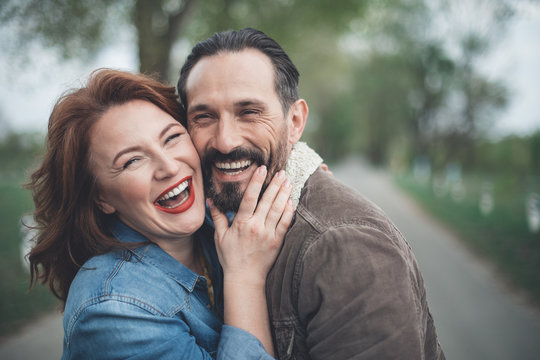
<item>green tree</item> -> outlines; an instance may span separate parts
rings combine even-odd
[[[336,35],[346,29],[350,20],[360,15],[368,2],[359,2],[352,0],[342,0],[337,7],[333,0],[296,0],[271,2],[259,0],[132,0],[4,0],[0,5],[0,22],[13,28],[17,34],[18,42],[12,46],[17,49],[37,39],[47,46],[57,48],[65,58],[91,56],[118,32],[119,28],[131,27],[136,35],[139,61],[141,72],[158,74],[165,80],[175,80],[180,64],[171,64],[171,55],[176,44],[182,39],[190,38],[199,40],[217,31],[248,26],[260,28],[277,38],[284,46],[302,43],[315,27]]]
[[[352,88],[358,99],[353,106],[357,107],[357,130],[362,132],[363,150],[373,162],[383,163],[389,160],[390,149],[394,152],[408,153],[412,156],[425,155],[438,160],[442,165],[451,160],[473,165],[475,140],[496,120],[496,112],[506,105],[507,97],[503,84],[488,79],[478,71],[478,62],[502,32],[511,12],[504,1],[478,1],[471,5],[465,1],[391,1],[387,0],[370,6],[363,21],[352,29],[352,33],[362,46],[356,54],[358,61],[354,67],[355,81]],[[472,20],[480,11],[483,24],[479,29],[462,26],[464,19]],[[466,12],[472,6],[479,12]],[[399,143],[400,150],[396,150],[394,143]]]
[[[460,107],[457,112],[457,116],[451,129],[444,130],[442,137],[447,144],[449,151],[448,156],[453,160],[457,160],[469,167],[476,165],[475,143],[494,122],[496,111],[506,107],[508,99],[507,91],[504,85],[496,81],[488,80],[476,73],[473,65],[476,58],[483,54],[488,45],[486,41],[471,33],[467,38],[463,39],[462,47],[463,55],[457,65],[455,86],[454,90],[462,99]]]
[[[13,177],[21,177],[24,171],[32,166],[41,153],[43,146],[43,142],[42,135],[37,133],[19,133],[8,131],[0,138],[0,178]]]

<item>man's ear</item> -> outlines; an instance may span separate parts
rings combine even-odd
[[[309,111],[306,101],[303,99],[297,99],[291,106],[290,112],[291,120],[289,132],[289,143],[293,144],[297,143],[300,139],[306,124],[307,118]]]
[[[116,209],[106,201],[105,201],[100,195],[96,201],[96,203],[102,212],[109,215],[115,213],[116,211]]]

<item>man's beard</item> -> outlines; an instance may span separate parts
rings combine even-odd
[[[215,206],[222,212],[237,212],[242,200],[245,189],[241,189],[241,184],[236,182],[228,182],[220,183],[221,191],[218,191],[217,187],[212,177],[212,167],[216,161],[234,161],[244,159],[248,159],[259,166],[266,165],[268,172],[267,177],[264,183],[260,196],[263,194],[274,174],[285,167],[287,158],[287,149],[283,141],[279,141],[275,153],[271,153],[266,159],[262,152],[256,148],[251,149],[239,147],[227,154],[223,154],[215,149],[208,150],[204,155],[202,161],[202,166],[205,192],[207,197],[212,200]]]

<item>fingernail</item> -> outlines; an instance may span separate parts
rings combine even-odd
[[[267,170],[265,165],[263,165],[259,167],[258,171],[260,175],[265,175]]]
[[[278,179],[280,179],[284,178],[285,174],[285,171],[284,170],[280,170],[277,175]]]

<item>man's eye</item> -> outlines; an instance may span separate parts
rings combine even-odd
[[[246,109],[241,112],[241,115],[256,115],[260,114],[260,111],[255,109]]]
[[[196,121],[195,122],[210,118],[210,115],[207,113],[201,113],[203,114],[198,114],[194,116],[193,115],[192,121]]]
[[[211,125],[213,123],[213,119],[215,119],[215,115],[214,117],[211,113],[201,113],[195,115],[189,119],[190,126],[203,127]]]

